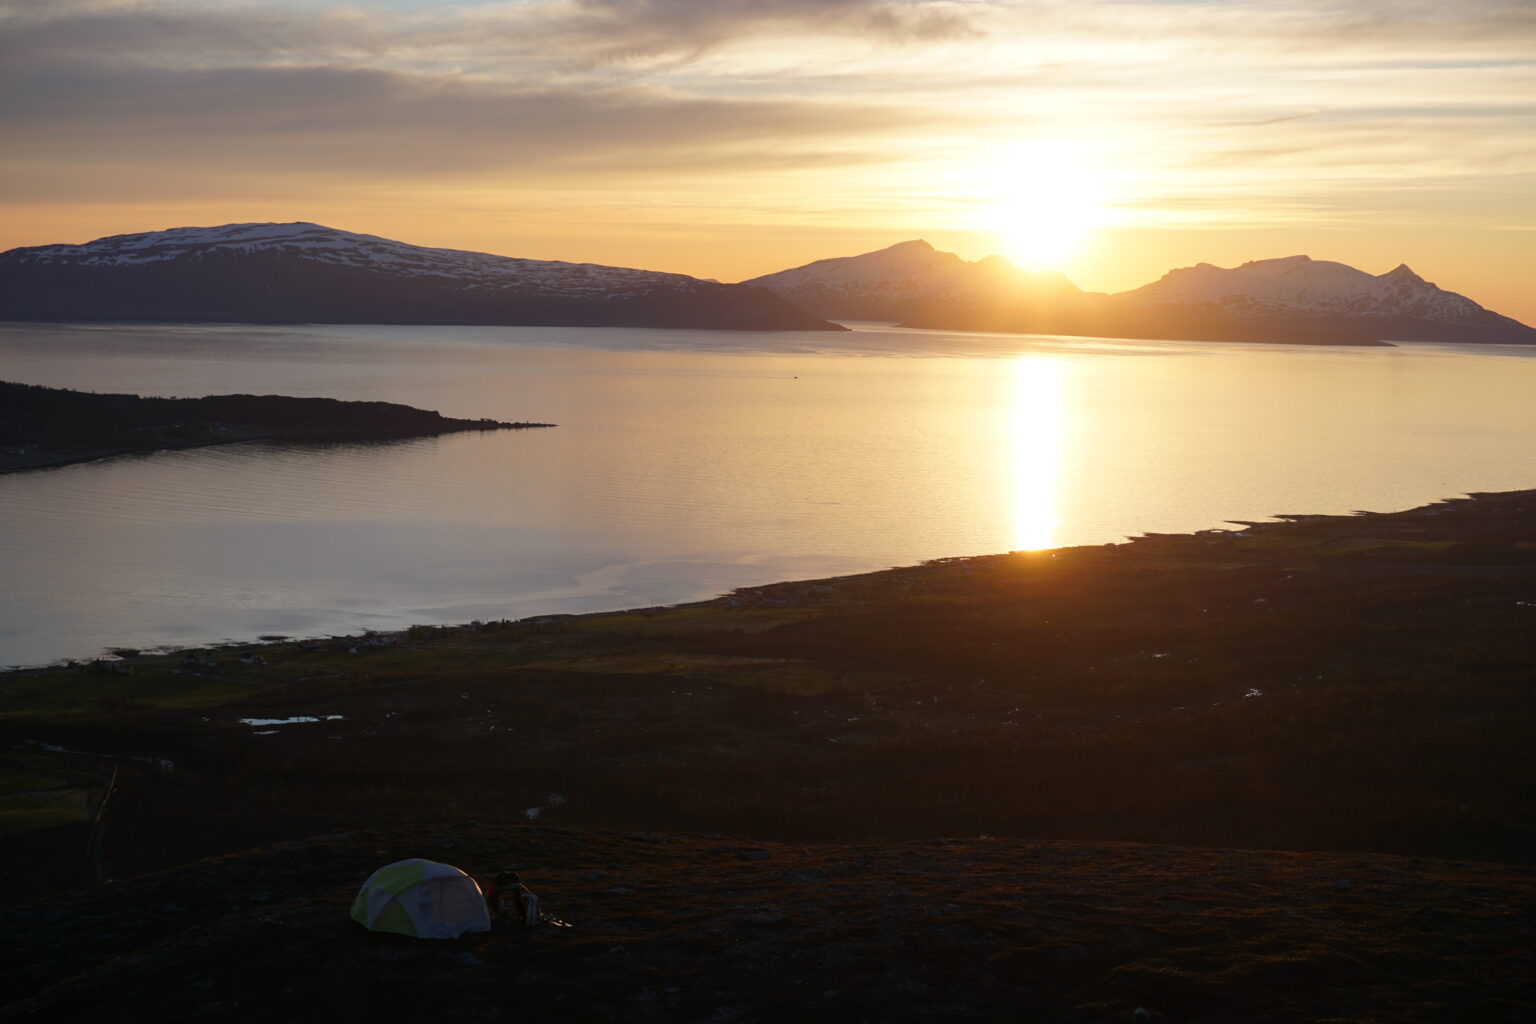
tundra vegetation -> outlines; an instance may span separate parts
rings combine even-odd
[[[756,587],[695,605],[413,629],[395,633],[148,653],[0,675],[1,811],[12,900],[167,868],[191,879],[198,859],[293,840],[262,857],[304,860],[304,836],[329,835],[338,863],[459,842],[467,870],[494,869],[498,857],[556,873],[601,946],[638,941],[613,905],[645,875],[658,956],[729,945],[704,919],[761,916],[775,939],[757,970],[821,935],[805,922],[840,917],[821,883],[851,863],[874,865],[844,910],[866,930],[857,955],[938,974],[903,975],[964,1002],[1028,982],[1043,971],[1058,989],[1038,1019],[1100,1020],[1144,1002],[1183,1020],[1231,1020],[1276,998],[1300,1021],[1345,1004],[1399,1007],[1395,1020],[1439,1020],[1479,1004],[1497,1021],[1531,1012],[1529,862],[1534,837],[1530,631],[1536,624],[1536,491],[1455,499],[1400,513],[1315,516],[1111,545],[955,559],[857,576]],[[1061,859],[1055,908],[1023,928],[1003,868]],[[776,851],[778,871],[725,910],[713,908],[745,842]],[[1347,910],[1297,911],[1296,893],[1336,879],[1381,897],[1346,927]],[[599,881],[619,829],[706,834],[654,840],[654,857],[627,852],[622,886]],[[904,952],[885,946],[947,904],[967,923]],[[546,935],[530,971],[594,967]],[[1189,920],[1209,913],[1268,922],[1242,940]],[[1444,955],[1472,965],[1456,988],[1436,965]],[[1127,927],[1163,937],[1122,949]],[[897,888],[920,897],[897,911],[886,896]],[[905,877],[894,851],[907,852],[922,878]],[[709,999],[731,1000],[727,970]],[[682,996],[655,996],[657,1019]],[[849,982],[886,992],[893,980]]]

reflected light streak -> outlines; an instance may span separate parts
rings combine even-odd
[[[1057,507],[1064,432],[1063,388],[1064,368],[1061,359],[1026,355],[1012,362],[1014,385],[1010,418],[1011,432],[1010,470],[1012,474],[1013,550],[1036,550],[1054,546],[1059,521]]]

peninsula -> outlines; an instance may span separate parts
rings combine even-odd
[[[221,395],[198,398],[158,398],[124,394],[98,394],[0,381],[0,472],[64,465],[116,455],[263,440],[302,441],[348,441],[397,439],[453,432],[548,427],[554,424],[446,418],[438,413],[395,403],[265,395]]]

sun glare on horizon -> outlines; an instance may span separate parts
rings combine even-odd
[[[997,235],[1003,254],[1018,266],[1033,271],[1058,269],[1076,255],[1088,237],[1106,219],[1100,177],[1083,147],[1059,142],[1038,142],[1016,147],[999,160],[994,169],[993,193],[997,200],[987,209],[985,227]]]

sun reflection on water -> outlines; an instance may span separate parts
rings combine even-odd
[[[1012,475],[1013,550],[1037,550],[1053,546],[1059,524],[1058,496],[1064,434],[1064,410],[1063,405],[1064,365],[1058,358],[1029,355],[1012,362],[1013,392],[1010,416],[1011,438],[1009,469]]]

